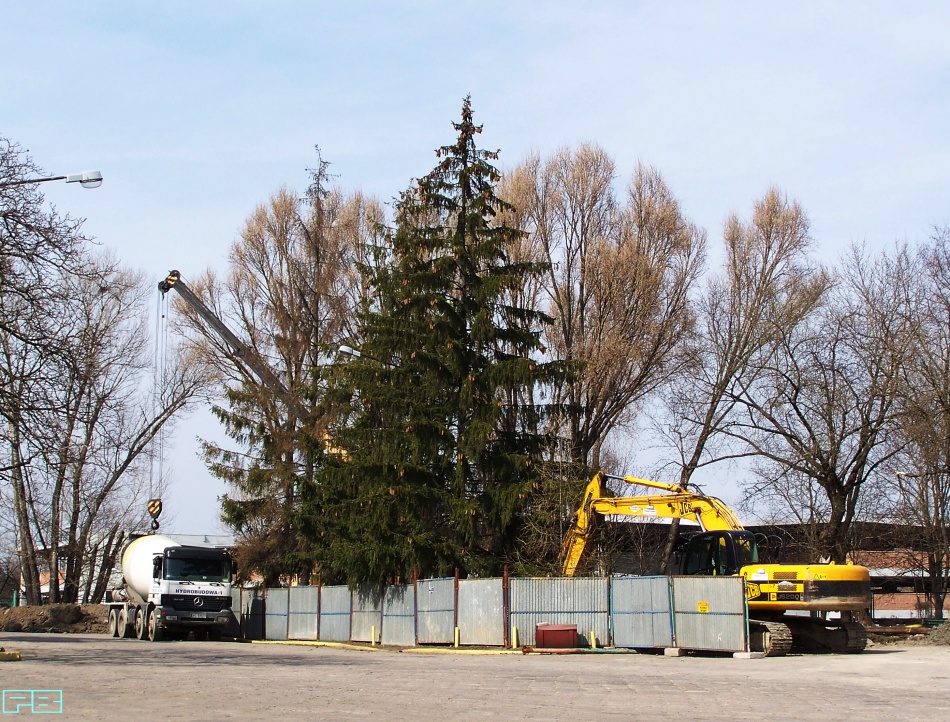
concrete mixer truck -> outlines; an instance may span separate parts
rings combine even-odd
[[[196,639],[220,639],[231,618],[231,595],[232,561],[227,549],[207,547],[184,546],[163,535],[152,534],[133,539],[122,553],[123,583],[113,591],[108,617],[108,628],[111,636],[156,641],[164,639],[184,639],[190,631]]]

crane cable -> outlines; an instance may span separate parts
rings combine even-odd
[[[167,320],[167,303],[163,293],[158,293],[155,320],[152,392],[152,421],[157,422],[159,417],[162,392],[167,364],[167,343],[168,339]],[[150,461],[149,476],[149,492],[147,510],[152,518],[151,527],[153,531],[157,531],[159,527],[158,517],[162,509],[161,499],[154,493],[158,488],[160,492],[164,471],[164,423],[159,426],[156,436],[153,451],[149,456]],[[156,457],[158,469],[156,474]]]

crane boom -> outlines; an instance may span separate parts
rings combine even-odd
[[[207,306],[181,279],[180,271],[172,270],[166,278],[157,285],[163,295],[173,289],[191,306],[205,324],[206,323],[231,350],[231,355],[245,364],[268,389],[281,396],[283,400],[296,407],[300,405],[279,378],[251,347],[241,341]]]
[[[300,397],[293,394],[254,349],[240,340],[214,312],[182,281],[180,271],[172,270],[164,280],[158,283],[158,287],[163,295],[174,289],[185,302],[189,304],[202,321],[224,342],[230,351],[230,355],[240,368],[243,363],[265,387],[276,395],[299,422],[319,428],[326,452],[346,458],[346,451],[335,444],[324,420],[319,418],[315,410],[307,407]],[[202,329],[207,337],[211,335]]]

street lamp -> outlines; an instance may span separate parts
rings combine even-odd
[[[53,181],[65,180],[68,184],[77,182],[84,188],[96,188],[101,186],[103,178],[101,172],[97,171],[87,171],[77,174],[54,176],[5,182],[0,182],[0,188],[14,186]]]

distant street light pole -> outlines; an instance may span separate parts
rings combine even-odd
[[[4,182],[0,182],[0,188],[46,182],[64,180],[68,183],[78,182],[84,188],[96,188],[101,186],[103,178],[101,172],[97,171],[87,171],[77,174],[55,176]]]
[[[338,347],[338,353],[350,356],[356,358],[361,358],[368,359],[375,362],[393,369],[398,368],[398,365],[394,364],[364,353],[347,345],[342,345]]]
[[[341,345],[338,349],[339,352],[348,355],[359,358],[362,357],[362,353],[359,351],[347,345]]]

